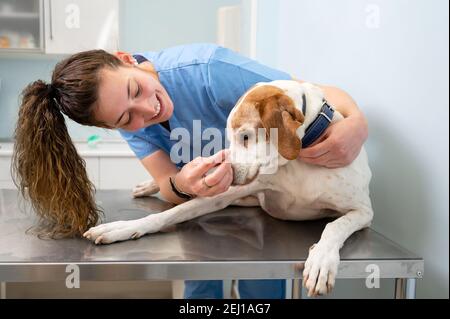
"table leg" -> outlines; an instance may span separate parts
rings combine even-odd
[[[292,299],[292,279],[286,279],[285,282],[285,299]]]
[[[416,297],[416,279],[414,278],[404,279],[406,278],[396,278],[395,281],[395,299],[415,299]]]
[[[406,295],[406,279],[404,278],[396,278],[395,281],[395,289],[394,298],[397,299],[405,299]]]
[[[292,287],[291,288],[292,293],[291,294],[291,299],[301,299],[302,297],[302,280],[297,278],[296,279],[292,279],[291,282]]]
[[[0,282],[0,299],[6,299],[6,282]]]
[[[234,282],[234,280],[223,280],[223,299],[231,299],[233,286]]]
[[[416,299],[416,278],[409,278],[408,280],[407,278],[406,289],[406,299]]]

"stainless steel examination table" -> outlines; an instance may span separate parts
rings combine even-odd
[[[295,265],[306,260],[309,246],[318,241],[327,221],[289,222],[274,219],[258,208],[231,207],[172,227],[160,233],[148,235],[137,240],[97,246],[85,239],[41,240],[25,231],[37,221],[26,202],[18,197],[18,192],[14,190],[0,190],[0,282],[66,281],[66,267],[71,264],[79,265],[80,280],[103,281],[212,279],[287,279],[292,291],[288,296],[295,298],[301,296],[301,272]],[[414,298],[416,279],[423,275],[424,260],[371,229],[365,229],[354,234],[347,240],[340,253],[341,259],[337,278],[367,278],[371,273],[374,265],[379,267],[380,278],[395,278],[395,298]],[[104,208],[106,221],[135,219],[170,208],[172,205],[154,197],[132,199],[129,191],[97,191],[97,202]]]

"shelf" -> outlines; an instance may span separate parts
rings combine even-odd
[[[17,54],[31,54],[35,55],[36,54],[40,54],[44,53],[44,50],[40,48],[0,48],[0,56],[5,57],[17,58]]]
[[[35,12],[7,12],[9,13],[0,12],[0,18],[11,19],[39,19],[39,13]]]

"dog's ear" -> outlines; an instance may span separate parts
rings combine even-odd
[[[262,124],[265,129],[268,136],[270,136],[270,129],[275,127],[278,131],[278,152],[285,158],[289,160],[296,159],[301,148],[301,142],[296,133],[299,126],[303,124],[304,120],[304,117],[301,111],[296,108],[293,100],[280,89],[276,88],[278,92],[271,90],[273,94],[267,94],[263,100],[256,101],[255,105],[259,111]]]
[[[284,91],[278,87],[271,85],[262,84],[257,84],[255,85],[249,89],[249,93],[246,97],[246,101],[250,102],[259,103],[273,96],[278,95],[283,95]]]

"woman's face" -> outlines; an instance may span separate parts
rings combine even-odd
[[[105,124],[111,128],[119,128],[129,131],[134,131],[155,124],[163,122],[169,119],[173,112],[173,104],[167,92],[157,79],[153,77],[150,73],[135,67],[124,66],[116,69],[104,68],[100,74],[100,81],[97,104],[94,111],[95,119]]]

